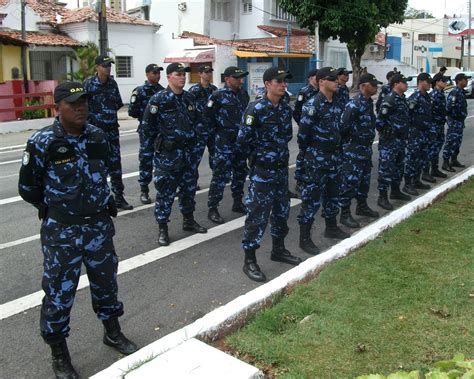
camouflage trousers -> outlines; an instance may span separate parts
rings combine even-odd
[[[281,239],[285,238],[288,232],[287,219],[288,221],[290,206],[290,199],[288,193],[288,168],[279,170],[276,175],[274,170],[270,172],[276,177],[269,182],[262,182],[257,179],[262,176],[269,178],[270,171],[262,168],[253,168],[250,175],[250,183],[248,192],[246,199],[247,215],[244,228],[243,245],[243,250],[256,249],[260,247],[263,235],[270,218],[271,227],[270,232],[272,236]]]
[[[303,166],[305,150],[304,149],[300,149],[296,158],[295,166],[295,179],[298,183],[303,181],[304,177],[304,173]]]
[[[421,174],[425,165],[428,160],[430,141],[430,130],[423,131],[413,127],[410,127],[406,150],[405,167],[405,177],[410,178],[418,178]]]
[[[399,186],[403,177],[404,172],[405,148],[406,143],[404,140],[397,138],[380,138],[379,143],[379,156],[378,179],[378,191],[388,191],[390,186]]]
[[[447,122],[448,126],[446,134],[446,139],[444,147],[443,156],[444,159],[448,159],[459,154],[461,145],[462,144],[464,125],[464,121],[460,121],[449,118]]]
[[[442,148],[445,140],[444,127],[444,122],[440,123],[433,123],[433,126],[431,130],[430,137],[428,153],[428,159],[424,165],[424,170],[428,171],[430,167],[437,168],[439,161],[439,155]]]
[[[342,208],[350,206],[352,199],[363,200],[367,200],[370,184],[372,161],[370,160],[365,160],[355,159],[344,155],[342,169],[342,181],[340,193],[340,207]]]
[[[108,217],[102,221],[97,221],[93,224],[69,225],[59,223],[49,217],[44,220],[41,229],[41,241],[44,260],[44,271],[42,279],[42,287],[45,294],[42,303],[40,321],[40,329],[43,339],[49,344],[58,342],[69,335],[70,313],[73,305],[81,271],[81,265],[84,263],[89,281],[93,309],[99,319],[104,320],[115,318],[123,314],[123,304],[117,299],[117,276],[118,258],[116,254],[112,238],[115,232],[112,220]]]
[[[138,128],[139,142],[140,143],[138,156],[139,162],[139,173],[138,182],[141,188],[143,189],[148,187],[152,180],[153,174],[153,164],[154,148],[146,145],[148,143],[153,143],[152,139],[147,139],[144,135],[140,128]]]
[[[109,173],[111,181],[111,189],[114,194],[123,194],[124,190],[124,185],[122,179],[122,172],[121,157],[119,135],[119,128],[113,128],[105,131],[106,137],[109,147],[110,152],[109,159]]]

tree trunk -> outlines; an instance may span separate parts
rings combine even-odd
[[[353,74],[352,89],[358,89],[359,75],[361,67],[360,66],[361,58],[363,54],[364,50],[360,49],[352,49],[348,47],[347,47],[352,67]]]

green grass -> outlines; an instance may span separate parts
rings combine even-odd
[[[227,338],[225,342],[235,354],[264,369],[268,375],[286,378],[352,378],[362,374],[375,373],[386,374],[397,371],[425,370],[437,361],[451,358],[456,353],[462,353],[469,358],[474,358],[474,179],[425,210],[418,213],[405,222],[385,232],[378,238],[344,259],[329,264],[314,280],[297,288],[273,307],[262,312],[245,327]]]

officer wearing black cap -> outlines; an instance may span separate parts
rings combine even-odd
[[[305,151],[303,163],[304,167],[302,196],[302,204],[298,219],[300,227],[300,247],[309,254],[315,255],[320,252],[311,239],[311,230],[315,215],[322,203],[326,227],[324,235],[328,238],[344,239],[350,236],[337,226],[336,216],[339,212],[339,198],[341,175],[341,146],[340,123],[342,111],[341,104],[335,96],[338,87],[336,70],[331,67],[325,67],[318,70],[317,77],[319,88],[319,92],[304,104],[298,134],[298,146]]]
[[[432,105],[431,98],[428,93],[431,87],[431,78],[429,74],[425,73],[420,73],[417,77],[417,90],[408,98],[408,102],[410,118],[410,124],[406,149],[405,170],[405,184],[402,190],[411,195],[418,195],[417,189],[430,189],[429,185],[420,181],[420,175],[424,181],[431,182],[437,181],[428,174],[423,172],[423,166],[428,160],[428,152],[431,141],[430,135],[432,124]]]
[[[118,86],[111,74],[111,66],[114,62],[113,58],[103,55],[98,55],[95,60],[96,75],[89,78],[84,81],[84,88],[90,96],[89,107],[89,123],[103,130],[109,143],[110,158],[109,156],[110,166],[109,172],[111,180],[111,188],[115,196],[118,209],[130,210],[134,208],[124,199],[124,187],[122,179],[122,171],[120,149],[118,116],[117,112],[123,105]]]
[[[446,97],[444,93],[444,90],[450,77],[445,76],[440,72],[433,77],[432,83],[433,89],[430,95],[432,102],[432,133],[433,139],[429,148],[429,157],[424,169],[427,173],[431,166],[431,170],[430,173],[432,177],[446,178],[447,174],[439,170],[439,155],[445,140],[445,134],[444,129],[446,121]]]
[[[209,210],[208,217],[212,222],[220,224],[224,223],[224,219],[219,214],[218,207],[223,198],[224,189],[227,183],[231,181],[231,189],[233,200],[232,211],[244,214],[245,208],[242,202],[244,184],[248,171],[245,159],[237,153],[235,143],[243,114],[249,102],[249,95],[242,87],[248,73],[237,67],[231,66],[226,68],[223,75],[226,84],[211,95],[206,105],[206,117],[215,129],[216,134],[215,143],[216,143],[212,178],[209,189],[208,206]]]
[[[196,103],[197,131],[197,142],[195,150],[196,160],[197,167],[199,166],[206,147],[207,146],[209,158],[209,165],[212,170],[213,166],[213,160],[215,149],[215,132],[210,122],[206,119],[204,114],[207,102],[212,93],[217,90],[217,87],[211,83],[214,70],[210,64],[204,64],[199,67],[198,73],[199,72],[200,81],[189,88],[189,92],[194,95]],[[199,176],[198,171],[197,174]]]
[[[154,183],[157,191],[155,205],[155,218],[159,228],[158,243],[162,246],[169,245],[168,223],[177,189],[179,188],[179,207],[183,217],[183,230],[199,233],[206,233],[207,229],[199,225],[194,219],[195,201],[194,201],[197,183],[196,166],[194,151],[196,143],[196,116],[194,96],[184,90],[186,79],[186,73],[190,72],[190,68],[180,63],[171,63],[166,69],[168,84],[167,88],[152,96],[145,110],[142,121],[141,126],[144,137],[144,149],[147,154],[154,153]]]
[[[292,255],[285,247],[284,240],[288,232],[287,220],[289,215],[290,205],[290,200],[288,192],[288,166],[289,154],[288,143],[292,138],[292,112],[290,106],[283,99],[286,89],[286,80],[292,77],[290,73],[277,67],[271,67],[264,72],[263,77],[266,93],[264,97],[249,104],[243,118],[243,124],[239,130],[237,141],[237,148],[243,157],[249,157],[250,171],[250,182],[248,194],[246,199],[247,215],[244,228],[243,247],[245,254],[243,271],[253,281],[264,281],[266,277],[258,266],[255,253],[259,247],[270,216],[273,247],[271,253],[271,260],[296,265],[300,263],[301,259]]]
[[[378,205],[384,209],[389,210],[393,210],[393,206],[388,199],[388,189],[391,188],[390,198],[398,200],[408,201],[412,197],[400,191],[400,184],[403,178],[404,170],[406,141],[408,134],[409,123],[410,121],[408,105],[404,95],[408,87],[407,83],[408,79],[399,73],[395,73],[390,80],[392,90],[389,95],[384,97],[380,110],[377,116],[376,127],[379,133],[379,157],[378,180],[378,188],[379,192]]]
[[[299,126],[303,104],[312,97],[316,95],[319,92],[318,83],[316,76],[318,70],[316,68],[310,70],[308,74],[308,84],[299,91],[294,105],[293,112],[293,118]],[[296,159],[295,177],[296,183],[296,191],[301,193],[302,171],[302,162],[304,154],[304,149],[300,148],[299,153]]]
[[[459,72],[455,77],[456,86],[449,94],[447,100],[447,122],[448,126],[446,136],[446,140],[443,152],[443,164],[442,169],[447,171],[454,172],[456,168],[466,168],[463,164],[458,161],[458,156],[462,142],[463,137],[464,123],[467,116],[467,104],[464,89],[467,85],[467,80],[471,77]]]
[[[391,91],[391,82],[390,84],[391,77],[396,73],[393,71],[388,71],[386,75],[387,83],[383,85],[380,92],[376,102],[375,107],[376,113],[380,112],[380,107],[385,96],[387,96]]]
[[[139,153],[139,176],[138,181],[141,190],[140,201],[144,204],[150,204],[151,200],[149,196],[149,184],[152,180],[153,158],[153,154],[146,154],[143,147],[144,140],[143,133],[141,133],[140,123],[145,109],[151,96],[164,89],[159,83],[163,68],[153,63],[146,66],[145,71],[147,79],[143,85],[135,88],[132,92],[130,100],[128,112],[129,116],[138,119],[139,125],[137,130],[139,137],[140,144]]]
[[[373,74],[363,74],[359,80],[360,93],[351,99],[346,106],[342,116],[341,129],[341,134],[343,145],[343,162],[342,166],[343,174],[340,199],[341,212],[340,223],[351,228],[357,228],[361,225],[352,217],[350,209],[352,198],[357,200],[356,215],[378,218],[379,214],[368,206],[367,201],[370,184],[370,177],[372,166],[372,146],[375,135],[375,118],[372,96],[376,94],[378,85],[381,84]]]
[[[38,131],[28,140],[19,175],[19,193],[22,198],[37,208],[41,223],[41,242],[44,259],[44,271],[42,285],[45,295],[41,306],[40,329],[44,341],[51,347],[53,370],[58,378],[79,378],[72,365],[66,341],[70,331],[70,314],[79,280],[82,264],[84,263],[90,284],[93,309],[105,327],[103,342],[124,354],[131,354],[138,348],[121,333],[118,319],[123,313],[123,304],[118,300],[116,279],[118,262],[113,243],[114,227],[111,217],[117,215],[107,182],[109,159],[107,139],[103,131],[87,123],[89,97],[81,83],[65,82],[56,87],[54,94],[55,108],[57,116],[53,124]]]
[[[338,68],[337,73],[338,89],[336,93],[337,98],[341,103],[341,107],[342,105],[343,109],[348,102],[350,98],[349,91],[349,89],[346,84],[349,79],[349,74],[353,73],[350,71],[345,68]]]

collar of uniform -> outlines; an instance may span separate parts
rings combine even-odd
[[[59,138],[63,138],[67,136],[67,134],[60,122],[58,117],[54,120],[53,127],[53,132],[55,136]],[[86,123],[83,127],[81,135],[86,134],[90,132],[89,124]]]
[[[232,92],[230,93],[236,94],[240,93],[241,89],[240,89],[236,91],[232,90],[229,86],[225,85],[224,86],[223,88],[227,91]]]
[[[333,94],[333,101],[330,103],[326,96],[325,96],[323,92],[319,91],[317,95],[318,97],[319,95],[322,101],[327,103],[332,104],[335,102],[335,95],[337,94]]]

